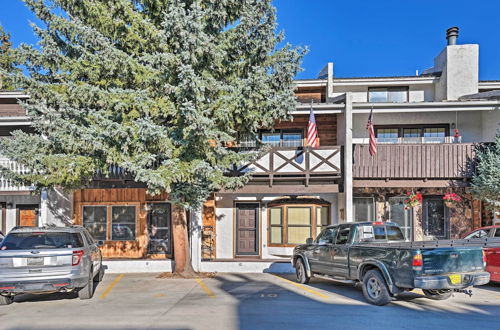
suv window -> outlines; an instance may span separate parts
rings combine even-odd
[[[20,233],[18,232],[7,235],[0,245],[0,250],[20,250],[43,249],[72,248],[79,248],[84,246],[83,240],[81,235],[77,233],[59,232],[24,232]]]

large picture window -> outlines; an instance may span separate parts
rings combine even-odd
[[[107,232],[107,206],[83,206],[83,225],[90,233],[94,239],[99,240],[106,240]]]
[[[111,236],[111,240],[135,240],[136,232],[136,206],[112,206],[111,214],[112,226]]]
[[[289,205],[269,206],[269,245],[280,246],[295,245],[305,243],[306,239],[310,237],[316,237],[321,231],[324,228],[330,224],[329,211],[329,205],[323,205],[307,204],[295,205],[291,204]]]
[[[379,125],[375,127],[375,132],[378,143],[406,143],[411,144],[418,143],[449,143],[453,142],[449,134],[449,124],[419,124],[417,125]]]

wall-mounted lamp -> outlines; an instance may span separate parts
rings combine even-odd
[[[451,128],[454,129],[456,128],[456,124],[455,123],[451,123]]]
[[[8,202],[7,204],[7,208],[12,208],[13,207],[13,203],[12,202]]]
[[[144,212],[150,212],[152,208],[151,205],[152,204],[146,203],[143,205],[143,208]]]

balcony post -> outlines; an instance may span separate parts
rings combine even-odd
[[[353,162],[352,125],[352,94],[348,91],[345,96],[344,122],[345,132],[344,157],[344,222],[350,222],[354,221],[353,210]]]

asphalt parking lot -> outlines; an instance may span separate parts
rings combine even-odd
[[[372,329],[395,327],[399,329],[451,329],[498,329],[500,310],[500,285],[489,285],[474,289],[472,297],[458,293],[448,301],[433,301],[425,298],[418,292],[404,294],[401,298],[383,307],[369,305],[364,301],[361,288],[315,279],[308,286],[294,283],[292,275],[252,274],[225,274],[203,279],[159,279],[156,274],[107,274],[97,288],[93,300],[80,301],[75,294],[31,295],[18,296],[12,305],[0,306],[0,329],[130,329],[139,328],[162,329]]]

